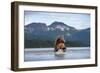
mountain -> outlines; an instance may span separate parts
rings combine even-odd
[[[77,30],[73,27],[69,26],[66,24],[62,22],[58,22],[57,21],[53,22],[50,26],[47,26],[51,29],[49,30],[54,30],[58,29],[62,31],[75,31]]]
[[[66,31],[75,31],[77,30],[73,27],[69,26],[66,24],[62,22],[54,21],[56,22],[54,22],[50,25],[48,26],[44,23],[31,23],[27,25],[26,25],[24,29],[26,30],[35,31],[35,30],[38,31],[51,31],[55,30]]]
[[[44,23],[31,23],[27,25],[23,28],[26,30],[31,32],[36,31],[47,31],[48,29],[47,30],[47,25]]]
[[[35,23],[31,23],[29,24],[24,26],[24,36],[25,34],[24,38],[25,42],[25,47],[30,48],[30,47],[34,48],[32,47],[38,47],[36,46],[41,47],[49,47],[54,46],[54,43],[57,36],[62,35],[63,35],[66,42],[65,45],[68,44],[70,44],[70,46],[85,46],[89,45],[90,41],[90,28],[82,30],[78,30],[75,28],[71,26],[69,26],[69,25],[62,22],[54,21],[56,22],[51,23],[51,25],[47,26],[46,23],[40,23],[42,22],[37,23],[33,22]],[[34,44],[36,45],[33,45]]]
[[[73,41],[77,41],[84,44],[84,45],[89,46],[90,44],[90,28],[86,28],[88,29],[84,29],[77,32],[73,34],[69,37],[67,37],[68,40]]]
[[[48,26],[44,23],[31,23],[25,26],[24,25],[25,35],[27,32],[28,37],[31,33],[31,36],[34,36],[39,37],[39,36],[43,37],[47,36],[48,37],[53,37],[53,38],[59,35],[64,35],[68,36],[78,31],[78,30],[73,27],[69,26],[66,24],[62,22],[54,21],[56,22],[54,22],[50,25]],[[28,38],[31,39],[31,38],[32,37]],[[48,36],[48,34],[49,34],[49,35]]]

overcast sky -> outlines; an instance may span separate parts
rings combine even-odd
[[[90,27],[90,14],[84,13],[69,13],[65,12],[67,13],[63,12],[47,12],[33,11],[24,11],[24,19],[25,23],[24,21],[25,25],[28,25],[29,23],[36,22],[47,23],[45,24],[49,25],[55,21],[63,22],[68,25],[76,28],[77,29],[85,29]]]

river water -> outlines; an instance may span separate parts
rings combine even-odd
[[[24,53],[24,60],[25,62],[30,61],[42,61],[55,60],[67,60],[80,59],[89,59],[90,57],[90,47],[67,47],[67,49],[64,55],[55,55],[54,50],[54,48],[25,48]]]

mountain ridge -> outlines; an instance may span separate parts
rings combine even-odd
[[[71,46],[89,46],[90,41],[89,37],[90,39],[90,28],[82,29],[83,30],[78,30],[75,28],[71,26],[69,26],[69,25],[62,22],[54,21],[54,22],[47,26],[47,25],[46,23],[42,23],[40,22],[36,23],[34,22],[29,24],[25,26],[24,27],[24,33],[25,37],[24,35],[25,43],[26,47],[30,47],[30,43],[31,45],[31,47],[36,47],[36,45],[32,45],[32,44],[36,44],[36,42],[38,46],[46,47],[47,46],[51,47],[49,46],[54,46],[54,42],[57,36],[62,35],[64,36],[66,42],[65,45],[68,44]]]

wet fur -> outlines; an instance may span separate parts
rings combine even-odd
[[[63,38],[59,38],[56,40],[55,47],[55,52],[57,52],[60,48],[64,53],[66,50],[64,43],[64,39]]]

